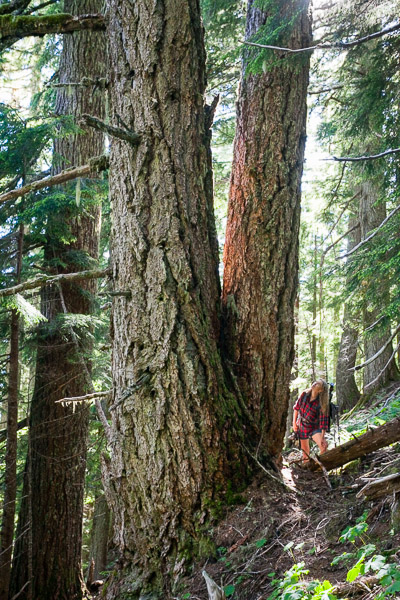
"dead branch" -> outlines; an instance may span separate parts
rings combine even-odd
[[[323,454],[318,456],[318,460],[323,464],[327,471],[338,468],[351,461],[364,456],[379,449],[390,445],[400,440],[400,416],[381,426],[369,430],[363,435],[354,438],[346,443],[329,450]],[[309,470],[316,470],[319,468],[317,464],[313,462],[308,465]]]
[[[396,473],[369,482],[357,493],[356,497],[359,498],[363,496],[371,500],[380,498],[384,496],[388,496],[399,491],[400,491],[400,473]]]
[[[322,239],[321,246],[322,246],[332,233],[341,219],[344,213],[347,209],[352,201],[357,198],[358,195],[359,197],[360,192],[356,192],[345,204],[342,208],[340,213],[335,222],[323,240]],[[344,174],[344,169],[342,172],[341,178],[334,192],[336,196],[338,188],[339,187]],[[346,234],[350,233],[351,232],[346,232]]]
[[[288,492],[293,493],[293,492],[298,493],[297,491],[293,489],[285,483],[280,479],[274,475],[262,465],[262,463],[249,451],[247,447],[243,445],[243,447],[248,454],[255,462],[258,466],[267,476],[275,481],[285,488]]]
[[[324,466],[316,456],[311,456],[311,459],[315,461],[321,469],[322,470],[325,481],[329,489],[332,490],[332,486],[330,481],[329,478],[327,471]]]
[[[105,170],[109,168],[109,158],[105,154],[91,159],[88,164],[81,166],[65,170],[56,175],[45,178],[28,184],[22,187],[0,195],[0,204],[10,200],[13,200],[29,193],[38,191],[44,188],[60,185],[74,179],[81,177],[90,176]]]
[[[348,230],[342,235],[329,245],[323,252],[321,256],[320,264],[319,268],[320,272],[321,273],[325,259],[326,256],[329,251],[344,238],[354,231],[360,227],[360,223],[358,221],[357,224]]]
[[[9,14],[15,11],[22,10],[23,10],[28,7],[29,3],[30,5],[31,0],[13,0],[5,4],[0,6],[0,15],[4,15]]]
[[[364,386],[364,392],[370,387],[374,385],[381,377],[385,372],[387,368],[391,362],[394,358],[395,354],[396,354],[400,347],[400,341],[393,351],[389,359],[384,366],[376,378]]]
[[[400,210],[400,205],[399,205],[392,211],[391,211],[378,227],[375,229],[373,233],[363,240],[348,252],[345,254],[339,257],[337,257],[341,259],[349,256],[374,237],[382,228],[395,213],[399,210]]]
[[[124,129],[109,125],[97,118],[87,114],[83,114],[79,120],[79,125],[87,126],[103,132],[107,134],[112,137],[126,141],[135,146],[139,144],[142,138],[141,135],[126,128]]]
[[[354,162],[379,159],[388,155],[393,154],[400,152],[400,148],[396,149],[390,149],[386,151],[379,154],[374,155],[370,155],[355,157],[337,157],[333,156],[329,158],[321,159],[329,161],[331,160],[341,162]]]
[[[106,391],[100,392],[95,392],[87,394],[82,396],[70,397],[66,397],[59,400],[55,401],[55,403],[68,403],[83,402],[97,398],[104,397],[108,397],[112,394],[112,390],[111,389]]]
[[[394,332],[386,342],[379,350],[377,353],[376,353],[366,361],[350,369],[347,370],[351,371],[356,371],[361,369],[371,363],[375,360],[384,352],[388,345],[389,345],[400,330],[400,325],[398,325],[398,326]]]
[[[0,38],[4,43],[8,40],[13,43],[17,39],[32,36],[43,36],[47,34],[58,33],[71,33],[75,31],[88,30],[105,30],[106,26],[104,16],[97,14],[91,14],[75,16],[70,14],[62,14],[39,16],[17,16],[5,14],[0,16]]]
[[[34,279],[28,280],[20,284],[8,288],[0,289],[0,298],[14,295],[23,291],[30,289],[34,289],[42,287],[46,285],[51,285],[58,282],[70,282],[89,279],[94,279],[104,277],[110,274],[110,268],[105,269],[99,269],[82,271],[78,272],[55,275],[40,275]]]
[[[241,41],[241,43],[252,46],[268,49],[276,50],[291,53],[297,53],[317,50],[332,49],[345,50],[366,42],[396,31],[400,29],[400,23],[393,26],[368,35],[351,42],[320,43],[310,47],[295,49],[284,47],[280,47],[249,42],[247,41]]]

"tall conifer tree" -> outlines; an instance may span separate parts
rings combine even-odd
[[[29,446],[23,497],[19,517],[19,527],[13,567],[12,592],[22,599],[50,598],[55,600],[83,598],[81,563],[83,499],[89,410],[86,405],[64,406],[56,402],[62,398],[79,396],[88,391],[90,365],[85,354],[88,349],[83,330],[79,331],[79,318],[72,315],[89,315],[92,309],[95,283],[85,283],[47,286],[41,293],[41,310],[48,320],[39,329],[35,385],[30,416]],[[48,215],[44,250],[45,266],[49,272],[68,272],[81,270],[97,261],[100,227],[100,206],[91,199],[90,183],[82,181],[80,199],[84,210],[74,205],[79,203],[79,194],[74,187],[60,190],[61,208]],[[56,113],[78,117],[84,112],[104,117],[105,93],[100,84],[106,73],[106,38],[102,32],[80,32],[64,37],[59,73],[59,82],[66,85],[57,89]],[[85,164],[89,158],[103,153],[104,135],[92,131],[63,137],[55,141],[53,169],[54,174],[63,168]],[[65,0],[65,10],[74,14],[101,12],[102,2],[98,0]],[[93,80],[93,86],[69,85],[82,82],[84,77]],[[77,336],[80,340],[80,348],[76,344]]]
[[[294,310],[298,279],[298,238],[300,214],[300,190],[305,142],[306,104],[309,64],[309,55],[305,53],[296,58],[277,52],[262,59],[257,49],[256,62],[265,72],[254,72],[254,53],[247,49],[244,60],[237,112],[237,125],[231,181],[226,240],[224,251],[224,278],[223,301],[226,324],[225,330],[226,348],[241,390],[250,410],[260,424],[261,445],[272,456],[279,457],[285,430],[291,368],[293,360]],[[294,48],[310,47],[311,32],[307,0],[268,2],[263,4],[249,0],[245,36],[247,41],[264,40],[267,34],[269,44]],[[279,35],[274,30],[280,31],[284,22],[288,24]]]

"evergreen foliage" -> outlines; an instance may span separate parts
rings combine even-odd
[[[400,179],[398,154],[376,160],[357,163],[320,163],[306,174],[300,244],[300,300],[297,342],[297,371],[292,387],[302,389],[320,374],[332,381],[338,353],[344,302],[359,316],[359,330],[362,335],[361,313],[364,308],[379,311],[376,325],[363,336],[377,335],[386,326],[393,328],[398,325],[400,310],[400,210],[395,213],[374,237],[345,259],[349,220],[358,214],[359,188],[365,181],[374,183],[378,201],[390,214],[400,203]],[[399,88],[400,35],[398,31],[344,51],[336,49],[314,54],[311,113],[318,122],[318,151],[337,156],[369,155],[400,147]],[[100,261],[103,267],[108,263],[111,219],[107,179],[78,181],[59,189],[47,189],[0,205],[0,287],[10,287],[14,282],[19,227],[24,227],[22,280],[39,274],[94,268],[93,260],[87,253],[73,249],[74,239],[66,221],[79,218],[95,204],[103,207]],[[8,51],[0,57],[3,82],[8,78],[7,67],[11,62],[17,71],[25,63],[31,68],[31,100],[28,108],[18,107],[9,100],[0,102],[0,193],[46,175],[55,159],[52,148],[55,137],[76,134],[80,129],[69,117],[54,117],[55,88],[61,40],[56,36],[48,36]],[[226,221],[226,209],[235,125],[235,106],[242,59],[246,62],[248,75],[262,73],[287,60],[303,60],[301,55],[289,58],[273,51],[243,46],[246,4],[240,0],[201,0],[206,31],[208,96],[222,95],[213,128],[214,198],[221,252]],[[40,312],[37,292],[2,300],[0,314],[0,422],[3,429],[6,415],[10,311],[15,308],[23,318],[21,335],[20,418],[28,416],[35,374],[35,343],[55,333],[70,342],[72,329],[82,347],[88,338],[91,342],[90,358],[82,351],[77,360],[91,359],[93,388],[100,391],[112,387],[109,329],[110,308],[109,283],[103,280],[100,284],[94,315],[60,314],[49,323]],[[316,18],[316,41],[354,40],[399,21],[400,7],[398,0],[338,2],[335,9]],[[258,8],[268,14],[265,24],[248,41],[268,45],[287,46],[296,13],[291,10],[292,1],[256,0]],[[104,432],[92,404],[87,482],[86,545],[90,536],[91,506],[101,486],[100,453],[106,446]],[[298,564],[276,582],[275,598],[290,590],[292,597],[332,597],[330,584],[317,582],[308,588],[304,585],[305,565]],[[381,565],[374,555],[375,562],[362,563],[380,574],[388,598],[399,582],[388,561]],[[21,493],[23,467],[27,450],[27,428],[19,432],[18,461],[18,486]],[[40,10],[46,14],[60,13],[59,1]],[[364,420],[376,423],[387,414],[367,413]],[[391,419],[399,412],[398,397],[388,408]],[[22,12],[28,15],[40,4],[38,0]],[[3,465],[4,442],[0,442],[0,461]],[[288,16],[282,22],[282,3]],[[357,373],[357,383],[362,386],[361,373]],[[358,359],[363,360],[362,344]],[[382,289],[388,292],[382,302]],[[3,490],[0,472],[0,498]]]

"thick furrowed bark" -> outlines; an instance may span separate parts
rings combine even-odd
[[[327,470],[338,468],[349,462],[379,449],[387,446],[400,440],[400,416],[385,424],[376,428],[368,430],[366,433],[328,451],[324,454],[318,456],[318,459]],[[312,470],[318,470],[318,464],[313,462],[308,466]]]
[[[308,81],[308,57],[298,62],[291,62],[281,59],[281,65],[273,66],[264,74],[242,76],[239,100],[224,259],[223,305],[226,325],[224,333],[226,351],[231,361],[242,392],[262,431],[263,448],[272,456],[278,457],[283,444],[289,395],[290,374],[294,353],[294,308],[298,279],[298,239],[300,208],[300,188],[305,140],[306,96]],[[282,21],[291,17],[290,10],[302,9],[291,31],[289,45],[296,48],[308,46],[310,41],[310,25],[307,13],[308,1],[302,0],[296,3],[278,3]],[[255,7],[250,0],[248,7],[246,39],[250,38],[266,21],[268,14]]]
[[[143,0],[133,4],[124,0],[113,0],[110,4],[110,28],[112,60],[112,110],[128,128],[142,135],[142,143],[135,149],[125,142],[113,140],[111,151],[111,195],[113,203],[113,276],[116,288],[131,291],[131,299],[115,299],[113,311],[113,363],[115,394],[112,408],[114,441],[111,460],[103,465],[104,482],[115,517],[115,532],[124,571],[106,593],[110,599],[127,591],[157,590],[165,597],[189,556],[199,553],[204,540],[201,528],[210,515],[213,502],[226,489],[228,476],[245,472],[246,465],[234,426],[241,417],[236,399],[227,391],[218,351],[219,329],[219,290],[215,230],[210,224],[212,216],[208,154],[208,130],[205,126],[203,98],[204,86],[204,52],[199,7],[194,1],[155,3]]]

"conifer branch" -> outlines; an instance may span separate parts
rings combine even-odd
[[[106,30],[106,24],[103,16],[98,14],[91,14],[75,16],[68,14],[62,14],[39,16],[16,16],[8,14],[4,14],[0,16],[0,39],[4,42],[8,40],[12,43],[18,39],[31,36],[43,36],[47,34],[58,33],[71,33],[75,31],[88,30]]]
[[[12,287],[0,289],[0,298],[14,295],[21,292],[31,289],[34,289],[60,282],[65,282],[69,283],[75,281],[105,277],[110,274],[110,268],[102,269],[87,270],[78,272],[54,275],[40,275],[34,279],[28,280]]]
[[[393,209],[375,230],[366,238],[345,254],[337,258],[342,259],[348,257],[373,238],[384,226],[389,220],[395,214],[400,210],[400,204],[394,209]]]
[[[79,125],[85,125],[95,129],[103,132],[115,138],[121,139],[130,143],[135,146],[139,144],[141,140],[141,135],[128,129],[124,129],[118,128],[114,126],[109,125],[97,118],[87,114],[83,114],[79,120]]]
[[[283,47],[262,44],[245,41],[241,41],[243,44],[256,47],[292,53],[311,52],[315,50],[335,49],[346,50],[355,46],[399,30],[400,28],[400,23],[393,26],[368,35],[350,42],[319,43],[310,47],[294,49]]]
[[[18,188],[0,195],[0,204],[10,200],[13,200],[31,192],[35,192],[44,188],[62,184],[74,179],[95,174],[108,169],[109,165],[109,158],[105,154],[97,157],[92,158],[87,165],[80,166],[62,171],[59,174],[42,179],[28,184],[20,188]]]

